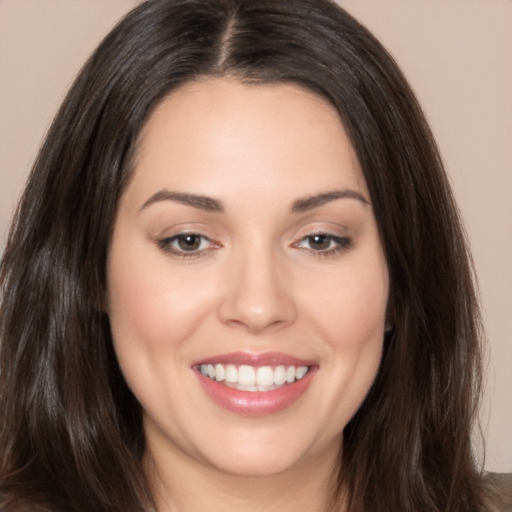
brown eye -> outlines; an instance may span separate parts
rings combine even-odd
[[[194,251],[200,248],[202,238],[200,235],[194,234],[188,234],[184,235],[180,235],[176,237],[178,248],[184,251]]]
[[[196,233],[181,233],[174,236],[163,239],[158,241],[158,246],[166,252],[179,256],[188,256],[199,255],[210,249],[218,247],[217,245],[203,235]]]
[[[332,237],[324,234],[320,234],[316,235],[307,236],[307,240],[311,249],[321,251],[330,249],[333,242]]]
[[[328,255],[337,253],[345,249],[348,249],[351,245],[351,239],[346,237],[341,237],[325,233],[315,233],[317,234],[312,234],[305,237],[293,245],[298,248],[305,250],[318,255]]]

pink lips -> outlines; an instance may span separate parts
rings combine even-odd
[[[194,363],[193,368],[202,386],[209,398],[222,408],[239,415],[248,416],[261,416],[278,412],[290,406],[304,394],[318,370],[318,366],[313,362],[297,358],[284,354],[267,352],[262,354],[257,354],[245,352],[237,352],[216,356]],[[230,387],[202,375],[199,370],[200,364],[226,364],[260,366],[310,366],[308,373],[301,379],[273,390],[261,392],[242,391]]]

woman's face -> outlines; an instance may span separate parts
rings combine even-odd
[[[381,359],[388,292],[388,272],[367,188],[356,157],[335,109],[314,94],[292,85],[243,85],[233,80],[213,79],[192,83],[171,94],[155,109],[142,133],[132,181],[121,198],[108,260],[108,308],[116,353],[127,383],[142,406],[148,449],[154,458],[194,463],[239,475],[270,475],[335,457],[340,447],[343,428],[358,409],[373,382]]]

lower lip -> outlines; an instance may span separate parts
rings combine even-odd
[[[246,416],[261,416],[275,413],[285,409],[290,406],[295,402],[303,395],[313,379],[317,369],[313,366],[303,378],[291,384],[287,384],[277,389],[264,392],[253,392],[237,390],[204,376],[196,370],[200,382],[207,395],[218,405],[224,409],[239,415]]]

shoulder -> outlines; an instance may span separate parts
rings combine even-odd
[[[485,508],[486,512],[512,512],[512,473],[487,473],[484,478],[486,490]]]

